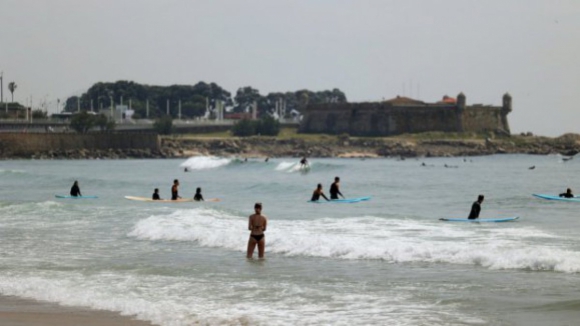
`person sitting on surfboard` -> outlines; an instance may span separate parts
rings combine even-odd
[[[564,193],[559,194],[559,197],[570,198],[574,198],[574,196],[571,189],[569,188],[566,189],[568,190]]]
[[[339,199],[338,195],[342,196],[344,198],[343,194],[341,193],[339,189],[340,179],[339,177],[335,177],[334,182],[331,186],[329,191],[330,193],[330,198],[333,199]]]
[[[171,193],[172,195],[171,200],[176,200],[181,198],[180,196],[179,198],[178,191],[179,183],[178,179],[175,179],[171,188]]]
[[[314,191],[312,196],[311,201],[317,201],[319,200],[321,196],[328,201],[330,200],[324,195],[321,184],[318,184],[316,189]]]
[[[468,219],[475,219],[479,218],[479,216],[481,209],[481,204],[484,200],[484,195],[479,195],[477,201],[474,202],[471,209]]]
[[[159,193],[159,189],[155,187],[154,192],[152,196],[152,200],[161,200]]]
[[[75,180],[73,185],[70,190],[70,195],[74,197],[82,196],[80,189],[78,185],[78,181]]]
[[[204,201],[204,199],[201,193],[201,189],[199,186],[196,190],[196,192],[193,198],[196,201]]]

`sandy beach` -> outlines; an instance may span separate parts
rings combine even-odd
[[[50,303],[31,300],[26,300],[10,296],[0,296],[0,324],[4,326],[97,326],[152,326],[153,324],[143,321],[136,320],[130,317],[120,315],[113,312],[92,310],[80,307],[65,307]]]

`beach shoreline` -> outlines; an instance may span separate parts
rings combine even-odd
[[[97,310],[81,307],[68,307],[59,305],[55,303],[25,299],[13,296],[8,296],[0,295],[0,324],[4,326],[76,326],[80,325],[87,326],[153,326],[156,325],[145,321],[138,320],[130,316],[123,316],[118,313],[110,311]]]

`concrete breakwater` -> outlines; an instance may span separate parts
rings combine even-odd
[[[506,153],[574,155],[580,151],[580,135],[568,134],[555,138],[528,136],[517,136],[495,139],[472,139],[466,138],[446,139],[434,137],[426,139],[408,138],[356,138],[341,136],[324,136],[314,139],[279,139],[271,137],[225,138],[195,138],[178,136],[162,137],[155,134],[131,134],[99,133],[82,135],[78,134],[44,134],[0,133],[0,158],[65,159],[90,159],[107,158],[112,159],[135,158],[181,158],[199,155],[250,157],[422,157],[466,156],[485,155]]]

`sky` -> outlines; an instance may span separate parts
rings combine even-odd
[[[350,102],[377,101],[402,95],[428,102],[439,101],[444,95],[455,96],[461,92],[466,95],[467,103],[501,105],[502,95],[509,91],[513,99],[513,112],[508,116],[512,133],[529,132],[540,135],[556,136],[569,132],[580,133],[580,1],[546,0],[252,0],[0,0],[0,69],[3,75],[5,99],[10,99],[7,83],[14,81],[18,86],[14,94],[14,101],[37,106],[45,100],[56,112],[56,100],[83,93],[95,83],[127,80],[152,85],[194,84],[200,81],[217,83],[234,94],[239,87],[252,86],[264,94],[281,91],[341,89]]]

